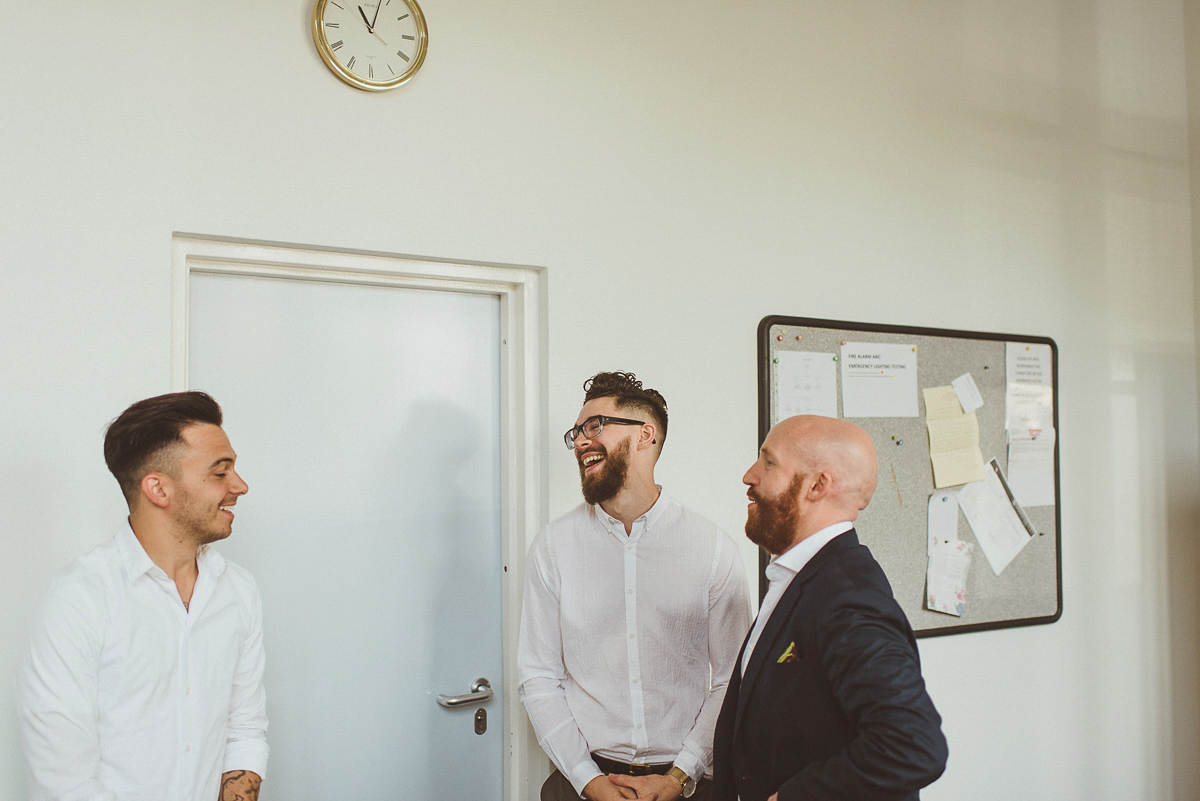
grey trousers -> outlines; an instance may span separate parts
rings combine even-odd
[[[544,784],[540,795],[541,801],[579,801],[580,797],[575,791],[572,785],[558,770],[554,770]],[[711,794],[711,780],[702,778],[697,781],[696,790],[688,801],[709,801]]]

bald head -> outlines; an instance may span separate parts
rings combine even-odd
[[[808,474],[826,472],[831,476],[833,484],[830,500],[846,507],[847,511],[853,511],[854,517],[869,504],[877,484],[877,458],[872,440],[863,428],[844,420],[812,415],[801,415],[786,419],[775,426],[768,437],[768,441],[777,433],[783,458],[792,461],[799,473]]]
[[[804,415],[785,419],[772,429],[764,442],[758,459],[743,478],[751,502],[748,514],[747,535],[772,553],[779,554],[825,527],[843,521],[854,521],[861,510],[867,508],[876,486],[877,461],[872,440],[863,429],[847,421],[825,417]]]

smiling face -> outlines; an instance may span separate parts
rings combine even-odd
[[[748,485],[748,516],[744,531],[750,540],[774,555],[781,554],[790,548],[800,527],[799,501],[804,478],[782,452],[778,436],[772,441],[773,430],[760,450],[759,458],[744,476],[743,482]]]
[[[582,491],[586,502],[593,505],[603,503],[614,497],[624,486],[628,477],[631,448],[641,430],[638,426],[610,424],[604,426],[600,434],[594,439],[588,439],[582,432],[575,441],[575,453],[580,471]],[[577,426],[592,416],[599,415],[615,417],[626,417],[617,407],[615,399],[610,397],[595,398],[585,403],[576,421]]]
[[[182,540],[198,545],[215,542],[231,535],[234,516],[232,509],[239,497],[248,491],[248,486],[234,470],[236,456],[223,429],[212,424],[195,424],[182,429],[183,445],[178,447],[179,453],[170,477],[173,492],[168,510],[177,536]]]
[[[779,554],[825,527],[843,521],[853,522],[869,502],[876,485],[877,463],[874,447],[868,434],[858,426],[843,420],[802,414],[780,422],[769,433],[760,450],[759,457],[743,478],[750,499],[746,535],[772,553]]]

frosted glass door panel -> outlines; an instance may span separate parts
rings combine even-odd
[[[260,278],[194,274],[190,285],[189,380],[192,387],[210,392],[224,407],[228,432],[250,492],[237,503],[233,536],[216,547],[255,574],[263,595],[271,756],[262,801],[294,801],[501,798],[503,742],[501,648],[499,301],[495,296]],[[477,678],[488,677],[496,696],[486,705],[487,731],[475,734],[474,707],[447,709],[436,705],[437,694],[465,694]]]

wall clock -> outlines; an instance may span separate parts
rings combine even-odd
[[[352,86],[369,91],[383,91],[395,88],[412,78],[423,64],[427,47],[427,32],[425,20],[416,0],[315,0],[312,23],[314,41],[323,61],[341,79]]]

